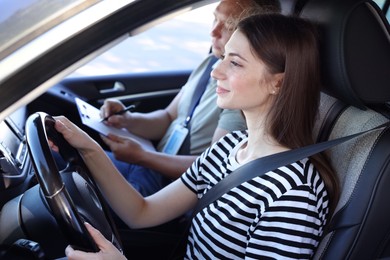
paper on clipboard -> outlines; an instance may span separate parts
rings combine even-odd
[[[93,129],[106,137],[110,133],[115,135],[133,138],[142,144],[145,149],[151,150],[155,150],[153,144],[148,140],[140,137],[129,132],[125,129],[121,129],[106,125],[101,120],[100,113],[99,109],[80,99],[76,97],[75,99],[76,103],[82,123],[87,126]]]

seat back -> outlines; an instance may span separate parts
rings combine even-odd
[[[372,108],[387,107],[390,100],[390,43],[389,24],[375,4],[367,0],[310,0],[303,8],[300,15],[317,23],[320,31],[320,52],[322,65],[323,89],[319,114],[314,133],[318,141],[337,138],[372,128],[388,121],[388,117]],[[369,133],[337,146],[327,151],[333,166],[339,178],[341,191],[340,199],[324,236],[315,255],[314,259],[376,259],[390,256],[390,129],[386,128]]]
[[[304,5],[308,0],[279,0],[281,7],[281,13],[285,15],[294,15],[299,13]]]

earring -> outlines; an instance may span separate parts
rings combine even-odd
[[[276,93],[276,91],[274,89],[271,93],[271,94],[275,95]]]

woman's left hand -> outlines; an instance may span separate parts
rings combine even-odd
[[[119,259],[126,259],[126,257],[110,242],[102,235],[100,231],[96,229],[89,224],[85,223],[86,228],[91,235],[100,250],[100,251],[96,253],[86,252],[78,250],[74,250],[70,245],[65,249],[65,253],[68,259],[72,260],[85,259],[97,259],[101,260],[108,259],[106,260]]]

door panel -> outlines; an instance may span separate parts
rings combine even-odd
[[[141,102],[138,107],[139,111],[146,112],[166,107],[172,99],[186,82],[191,71],[182,71],[178,72],[163,72],[143,73],[124,75],[116,75],[82,78],[74,78],[65,80],[60,84],[70,92],[99,108],[107,98],[115,98],[120,100],[126,105],[135,102]]]
[[[133,103],[138,103],[136,110],[138,112],[147,112],[166,107],[180,90],[189,77],[190,71],[181,71],[171,72],[162,72],[113,75],[105,76],[71,78],[63,80],[33,102],[28,107],[30,113],[38,111],[42,111],[54,116],[59,115],[64,115],[74,122],[96,139],[99,140],[98,135],[88,128],[84,127],[81,122],[74,99],[78,97],[99,108],[107,98],[115,98],[121,100],[125,105],[129,105]]]

